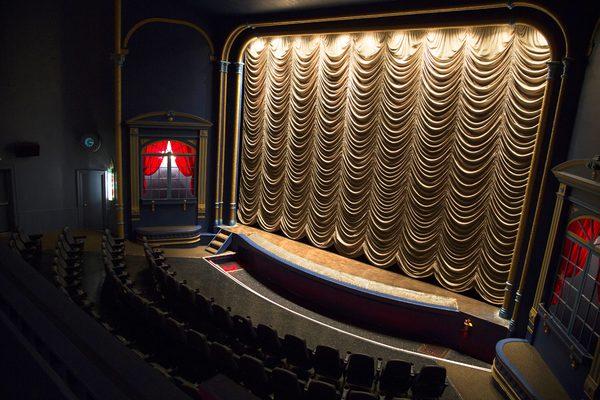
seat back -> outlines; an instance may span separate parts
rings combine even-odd
[[[306,398],[312,400],[336,400],[339,398],[338,393],[334,385],[324,382],[316,380],[311,380],[308,385],[306,393]]]
[[[375,394],[368,392],[363,391],[349,390],[346,396],[346,400],[379,400],[377,396]]]
[[[198,315],[198,318],[205,320],[212,320],[212,309],[210,301],[206,299],[203,295],[198,292],[195,292],[194,304],[195,310]]]
[[[239,371],[238,363],[231,348],[217,342],[213,342],[209,344],[210,350],[210,357],[211,361],[217,370],[233,379],[237,379]]]
[[[286,357],[287,362],[292,365],[296,367],[304,369],[308,369],[311,367],[311,363],[310,354],[306,346],[306,342],[305,340],[290,334],[286,334],[284,338],[284,353]]]
[[[195,351],[196,356],[199,360],[207,360],[210,356],[210,351],[208,342],[205,335],[190,328],[187,332],[187,342],[190,347]]]
[[[166,320],[166,325],[168,333],[171,339],[175,341],[176,343],[184,345],[187,343],[187,336],[185,331],[184,324],[172,318],[168,317]]]
[[[379,381],[379,389],[380,393],[394,397],[399,396],[407,392],[412,383],[412,364],[408,362],[400,360],[388,360],[383,369]]]
[[[318,345],[315,349],[313,357],[313,364],[316,374],[320,376],[332,379],[339,379],[341,376],[343,371],[342,367],[342,363],[338,349],[323,345]]]
[[[271,375],[271,379],[274,396],[274,400],[301,400],[303,392],[301,385],[297,377],[297,375],[290,371],[280,368],[274,368]]]
[[[255,346],[257,342],[257,337],[256,332],[250,320],[239,315],[234,315],[232,318],[233,326],[233,330],[234,334],[239,341],[249,346]]]
[[[258,359],[246,354],[240,357],[239,364],[243,384],[252,391],[251,392],[260,397],[264,397],[270,394],[271,390],[270,389],[269,380],[262,362]]]
[[[446,386],[446,368],[439,366],[423,366],[415,378],[412,387],[413,397],[420,398],[439,398],[443,393]]]
[[[282,345],[276,330],[268,326],[262,324],[258,324],[256,328],[259,345],[264,353],[268,355],[273,357],[282,358],[283,354],[282,349]]]
[[[225,333],[231,333],[233,326],[232,320],[230,314],[228,310],[217,304],[212,304],[212,310],[214,325],[219,329]]]
[[[354,353],[349,355],[346,371],[346,384],[352,387],[357,387],[364,388],[371,391],[373,384],[375,369],[375,361],[372,357],[362,354]]]

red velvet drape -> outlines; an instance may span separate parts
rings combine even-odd
[[[163,153],[167,150],[168,140],[162,140],[155,142],[151,143],[144,147],[142,154],[143,154],[143,172],[144,176],[154,175],[159,168],[163,160],[164,156],[149,156],[145,154],[150,154]],[[143,182],[143,188],[146,189],[146,180],[144,177]]]
[[[171,141],[171,149],[173,153],[179,155],[184,154],[188,154],[191,156],[176,156],[175,161],[179,170],[184,176],[193,178],[190,181],[190,186],[192,193],[195,193],[194,176],[195,165],[196,161],[196,157],[190,157],[196,153],[193,147],[181,142],[175,141]]]
[[[576,276],[585,268],[589,253],[589,249],[581,245],[568,237],[565,241],[562,252],[562,258],[557,279],[554,288],[554,293],[552,297],[551,304],[558,304],[558,298],[561,294],[564,286],[564,279]],[[600,236],[600,221],[590,218],[579,218],[570,222],[566,231],[578,236],[583,242],[592,243]],[[600,290],[596,290],[596,295],[600,303]],[[599,286],[598,275],[596,277],[596,286]],[[578,265],[581,269],[575,267],[573,264]]]

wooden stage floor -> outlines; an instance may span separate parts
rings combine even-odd
[[[263,231],[257,228],[243,225],[237,225],[232,227],[226,226],[221,228],[237,234],[244,234],[251,240],[282,258],[298,264],[301,259],[307,260],[309,265],[320,268],[320,272],[331,270],[328,274],[336,279],[351,283],[371,281],[376,284],[368,286],[370,290],[391,294],[395,288],[408,294],[416,301],[420,295],[428,303],[440,303],[454,304],[460,311],[508,328],[508,321],[498,316],[499,308],[479,300],[450,291],[438,286],[364,263],[360,261],[348,258],[327,250],[317,248],[310,245],[289,239],[283,236]]]

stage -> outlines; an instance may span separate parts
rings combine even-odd
[[[394,334],[446,346],[488,362],[493,358],[495,343],[507,335],[508,322],[498,316],[498,307],[486,303],[398,273],[384,270],[337,254],[248,226],[238,225],[224,228],[235,235],[230,253],[206,258],[216,264],[236,263],[265,284],[297,301],[315,309],[364,326],[369,326]]]
[[[237,225],[233,227],[221,227],[233,233],[245,235],[251,240],[282,258],[305,267],[330,276],[335,279],[354,284],[365,281],[369,285],[368,289],[402,297],[402,292],[409,298],[426,303],[441,305],[443,304],[455,306],[457,310],[504,327],[508,329],[508,321],[498,316],[499,307],[450,291],[438,286],[402,275],[400,273],[388,271],[359,261],[342,256],[333,252],[318,248],[249,226]]]

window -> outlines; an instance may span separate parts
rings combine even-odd
[[[142,190],[142,200],[173,200],[194,199],[196,195],[196,166],[197,156],[194,144],[173,140],[157,140],[146,145],[142,148],[141,161],[143,175]]]
[[[598,275],[600,263],[600,219],[590,216],[578,216],[569,221],[559,261],[560,262],[550,301],[549,311],[563,327],[571,338],[590,354],[594,353],[600,330],[599,310],[600,306],[600,284]]]

